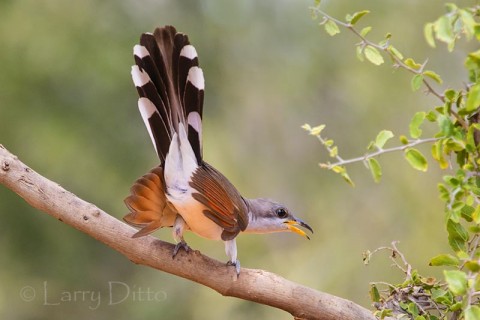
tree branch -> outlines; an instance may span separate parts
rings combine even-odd
[[[350,301],[297,284],[267,271],[243,268],[238,279],[234,269],[226,267],[223,263],[203,255],[199,251],[181,252],[172,260],[173,245],[150,236],[134,239],[130,238],[136,230],[93,205],[77,197],[57,184],[38,174],[0,145],[0,183],[11,189],[32,206],[89,235],[119,252],[135,263],[144,265],[191,280],[209,287],[225,296],[230,296],[252,301],[285,310],[298,319],[344,320],[349,319],[375,319],[370,311]]]

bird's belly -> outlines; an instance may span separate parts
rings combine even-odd
[[[187,192],[179,199],[168,196],[169,200],[175,207],[186,223],[192,232],[202,237],[214,240],[221,240],[221,236],[223,229],[213,221],[204,215],[205,206],[196,200]]]

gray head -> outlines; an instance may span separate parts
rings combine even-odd
[[[260,198],[256,199],[245,199],[249,212],[249,224],[244,232],[255,233],[261,233],[284,232],[288,231],[297,233],[309,239],[308,235],[302,230],[297,227],[300,226],[305,228],[313,233],[312,229],[308,224],[297,218],[283,205],[270,199]]]

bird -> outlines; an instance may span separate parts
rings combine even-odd
[[[190,44],[188,36],[181,32],[177,32],[175,27],[168,25],[163,27],[157,27],[153,33],[143,33],[133,49],[135,63],[131,69],[131,75],[139,97],[138,106],[141,115],[160,161],[160,164],[135,181],[124,201],[129,213],[124,216],[124,221],[139,229],[132,238],[145,236],[163,227],[171,227],[176,244],[173,251],[173,259],[180,249],[191,250],[184,239],[184,232],[188,230],[204,238],[224,241],[226,253],[229,259],[226,265],[234,267],[238,277],[240,273],[240,262],[237,256],[236,237],[241,233],[268,233],[290,231],[310,239],[300,226],[313,233],[313,229],[306,223],[293,215],[284,204],[265,198],[250,199],[243,197],[231,182],[220,172],[203,159],[202,124],[205,83],[203,71],[200,67],[196,49]]]

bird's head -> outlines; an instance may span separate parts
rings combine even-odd
[[[313,229],[308,224],[297,218],[284,205],[269,199],[259,198],[257,199],[245,199],[249,209],[249,224],[244,232],[255,233],[261,233],[284,232],[288,231],[296,233],[310,239],[306,232],[299,228],[299,226],[304,228],[313,233]]]

